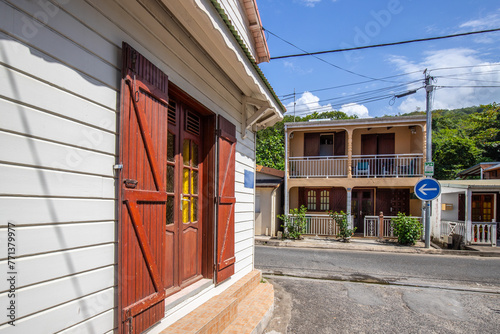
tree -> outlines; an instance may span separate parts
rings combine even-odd
[[[355,115],[349,116],[343,112],[337,111],[330,111],[328,112],[319,113],[315,112],[304,117],[285,116],[283,120],[277,123],[272,127],[261,130],[257,132],[256,141],[256,163],[263,166],[274,168],[280,170],[284,170],[285,157],[284,142],[284,124],[288,122],[294,122],[294,117],[296,122],[307,121],[311,119],[352,119],[359,118]]]

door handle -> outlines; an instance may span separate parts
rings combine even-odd
[[[190,202],[190,199],[188,199],[184,198],[181,194],[181,199],[180,208],[182,212],[183,208],[183,202],[185,201]]]

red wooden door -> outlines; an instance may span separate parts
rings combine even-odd
[[[236,127],[226,119],[219,115],[218,146],[218,197],[217,204],[218,208],[217,231],[217,258],[216,262],[217,266],[217,284],[230,277],[234,273],[235,253],[234,249],[235,243],[234,217],[235,209],[235,162],[236,140]]]
[[[120,141],[120,157],[123,167],[119,180],[121,189],[120,197],[119,240],[120,244],[119,263],[119,291],[120,331],[127,333],[141,333],[164,317],[164,307],[166,270],[165,265],[165,227],[167,195],[165,185],[166,171],[167,131],[168,99],[167,76],[124,42],[123,49],[123,67]]]
[[[356,233],[364,233],[364,220],[365,216],[374,215],[373,199],[374,195],[373,189],[356,189],[352,191],[351,207],[351,211],[353,215],[354,225],[356,228]]]

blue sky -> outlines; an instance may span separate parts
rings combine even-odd
[[[407,113],[418,109],[425,110],[425,90],[420,88],[415,94],[391,101],[391,95],[422,87],[424,78],[423,71],[427,68],[435,79],[434,86],[454,86],[450,88],[437,88],[433,97],[433,109],[451,109],[500,102],[500,87],[464,87],[469,86],[500,86],[500,31],[483,34],[402,45],[321,55],[272,60],[259,65],[287,109],[287,114],[293,114],[294,104],[293,93],[295,89],[295,111],[298,116],[317,111],[339,110],[362,117],[374,117]],[[258,6],[272,57],[301,53],[299,49],[284,42],[283,39],[308,52],[312,52],[417,39],[482,30],[500,28],[500,1],[495,0],[275,0],[257,0]]]

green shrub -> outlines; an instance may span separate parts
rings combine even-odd
[[[347,214],[342,211],[340,213],[329,211],[328,213],[333,220],[338,224],[339,228],[339,232],[336,236],[341,239],[341,241],[345,242],[349,242],[350,236],[351,238],[357,228],[355,227],[352,229],[349,228],[349,225],[348,218]]]
[[[284,229],[283,237],[291,239],[300,239],[302,234],[304,234],[306,230],[306,226],[307,222],[306,216],[307,210],[302,204],[300,208],[295,208],[290,211],[289,215],[278,215],[278,218],[282,220],[283,224],[281,225]]]
[[[391,222],[394,230],[394,234],[398,237],[398,243],[402,245],[415,245],[416,241],[420,239],[422,235],[422,225],[415,217],[407,216],[403,213],[398,213],[397,218],[393,219]]]

